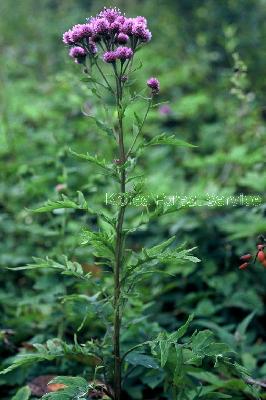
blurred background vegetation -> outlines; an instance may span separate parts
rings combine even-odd
[[[152,323],[155,331],[160,326],[169,330],[174,329],[193,311],[197,317],[192,328],[209,327],[222,340],[231,344],[240,355],[241,361],[255,379],[266,377],[265,310],[266,271],[258,264],[245,271],[238,271],[239,256],[247,252],[256,252],[256,235],[266,233],[265,204],[266,174],[265,96],[266,34],[266,0],[162,0],[124,0],[114,2],[73,0],[1,0],[0,9],[1,84],[0,169],[0,264],[2,268],[0,278],[0,352],[2,367],[21,348],[56,336],[71,340],[87,311],[85,305],[61,304],[59,299],[62,294],[84,289],[69,278],[65,280],[48,271],[40,273],[7,271],[5,267],[16,267],[31,262],[32,256],[52,256],[66,254],[100,275],[88,249],[79,247],[80,226],[97,222],[78,212],[58,212],[54,214],[33,215],[30,210],[40,205],[48,198],[58,198],[58,184],[64,193],[75,198],[77,190],[82,190],[89,203],[103,205],[106,191],[115,190],[95,168],[73,157],[67,149],[106,155],[111,160],[116,157],[111,144],[82,110],[98,113],[98,101],[81,79],[80,67],[69,60],[61,39],[62,33],[72,25],[80,23],[106,5],[114,5],[132,16],[143,15],[148,18],[153,37],[151,43],[139,54],[144,66],[138,73],[136,89],[141,89],[150,75],[157,76],[161,82],[160,102],[168,101],[168,107],[153,109],[143,134],[148,138],[165,131],[198,146],[192,149],[158,147],[141,159],[139,171],[145,170],[147,190],[156,194],[236,196],[240,194],[261,196],[261,204],[255,207],[235,206],[192,207],[164,217],[148,226],[146,230],[131,237],[131,246],[136,249],[156,243],[175,233],[179,242],[197,246],[197,256],[202,260],[201,264],[178,267],[169,264],[168,270],[177,274],[176,279],[154,277],[143,288],[143,299],[134,299],[135,315],[128,316],[135,322],[133,335],[146,336]],[[43,374],[77,374],[85,368],[71,359],[55,364],[45,363],[33,368],[16,371],[0,378],[2,399],[9,399],[15,389],[36,376]],[[102,335],[101,327],[90,314],[80,335],[81,342],[92,336]],[[132,377],[131,397],[135,399],[145,398],[143,394],[149,384],[136,375]],[[254,316],[244,336],[236,335],[238,324],[254,310]],[[134,209],[128,217],[132,224],[138,220],[141,209]],[[144,322],[137,320],[137,309],[146,310],[147,317]],[[237,390],[234,399],[251,398]]]

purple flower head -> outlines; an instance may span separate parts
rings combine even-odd
[[[80,24],[73,26],[72,30],[69,31],[64,34],[65,35],[65,39],[70,41],[71,42],[67,44],[70,44],[77,43],[81,41],[85,38],[91,37],[93,33],[92,26],[89,24]]]
[[[82,26],[81,24],[78,24],[74,26],[73,27],[71,31],[71,38],[74,44],[75,43],[76,43],[80,41],[83,37],[83,33]]]
[[[113,8],[107,8],[105,7],[98,15],[98,17],[102,18],[106,18],[109,23],[113,23],[120,15],[121,17],[121,11],[115,7]]]
[[[72,32],[73,31],[70,30],[66,31],[63,35],[63,41],[64,43],[69,45],[73,44],[72,37]]]
[[[147,29],[145,24],[143,24],[143,22],[136,20],[135,21],[132,28],[132,34],[138,38],[141,42],[146,42],[150,41],[151,37],[152,36],[150,31]],[[140,18],[139,16],[138,18]]]
[[[131,48],[127,47],[126,47],[121,46],[117,48],[115,52],[116,53],[116,57],[122,61],[124,61],[128,59],[131,59],[133,55],[133,50]]]
[[[84,37],[91,37],[93,34],[93,26],[91,24],[87,23],[88,24],[83,24],[81,28],[82,33]]]
[[[160,89],[160,84],[158,79],[154,77],[152,77],[147,80],[147,86],[152,89],[152,94],[155,95],[159,93]]]
[[[142,24],[144,28],[147,28],[147,22],[146,18],[141,16],[137,16],[135,19],[135,23],[140,24]]]
[[[120,32],[122,28],[122,24],[120,22],[116,20],[117,21],[115,21],[112,23],[110,23],[110,31],[116,33]]]
[[[114,63],[116,61],[117,57],[116,51],[108,51],[110,52],[105,52],[103,56],[103,60],[107,63]]]
[[[126,19],[126,17],[122,15],[121,15],[117,17],[115,21],[117,23],[118,23],[122,26],[124,23]]]
[[[151,32],[147,29],[143,31],[139,36],[140,41],[145,43],[150,41],[152,37],[152,36]]]
[[[93,28],[95,36],[96,35],[103,35],[107,34],[110,26],[110,24],[106,18],[98,18],[100,19],[95,19],[93,23]]]
[[[121,33],[118,34],[116,40],[119,44],[126,44],[129,39],[129,36],[126,34],[121,32]]]
[[[69,56],[75,59],[77,63],[84,63],[86,56],[86,52],[82,47],[76,46],[77,47],[72,47],[69,52]]]
[[[76,47],[72,47],[69,52],[70,57],[75,58],[79,57],[80,56],[85,56],[86,54],[85,50],[81,47],[77,46]]]
[[[122,32],[127,34],[128,35],[132,35],[132,30],[134,22],[134,19],[132,18],[125,18],[125,20],[122,26]]]

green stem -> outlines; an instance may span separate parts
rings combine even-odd
[[[105,76],[103,72],[99,66],[97,61],[95,59],[95,64],[99,72],[107,85],[108,89],[112,92],[111,93],[115,94],[114,90],[113,89],[108,81]]]
[[[149,112],[152,104],[152,96],[149,100],[148,106],[145,114],[138,131],[134,139],[132,144],[129,149],[126,155],[126,161],[129,156],[135,145],[138,138],[142,132],[143,127],[147,118]]]
[[[121,76],[116,75],[117,92],[116,94],[118,121],[118,133],[119,155],[120,162],[122,166],[121,168],[120,185],[120,191],[122,202],[119,209],[116,227],[115,261],[114,274],[114,338],[113,336],[114,346],[114,400],[121,400],[121,367],[120,344],[120,338],[121,320],[122,320],[120,303],[121,289],[120,272],[121,274],[123,259],[123,249],[124,241],[123,228],[125,209],[126,205],[124,200],[126,188],[126,174],[124,165],[126,160],[125,155],[122,106],[121,104],[122,96],[122,91]]]

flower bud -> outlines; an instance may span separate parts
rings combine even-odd
[[[160,89],[160,83],[158,79],[154,77],[151,77],[151,78],[147,80],[147,86],[152,89],[152,95],[157,95],[159,93]]]
[[[240,258],[240,260],[247,261],[251,259],[252,255],[250,254],[245,254],[247,255],[242,255]]]
[[[258,260],[262,263],[266,260],[265,254],[263,250],[260,250],[257,255]]]
[[[238,267],[240,268],[238,269],[243,270],[247,268],[249,264],[250,263],[246,262],[242,264]]]

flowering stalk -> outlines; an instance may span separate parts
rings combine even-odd
[[[102,78],[108,90],[114,95],[117,113],[116,136],[119,157],[116,161],[120,188],[121,203],[119,207],[115,229],[114,262],[114,284],[113,303],[114,309],[113,332],[113,354],[114,358],[113,399],[121,400],[121,366],[125,356],[121,357],[120,344],[120,335],[122,320],[121,292],[122,286],[121,274],[123,270],[124,249],[125,235],[123,231],[123,227],[126,208],[126,163],[141,133],[152,103],[153,96],[159,93],[159,81],[155,78],[151,78],[147,81],[147,85],[151,90],[147,110],[129,149],[125,149],[123,120],[124,116],[123,99],[125,86],[132,68],[133,59],[136,51],[142,44],[151,40],[151,34],[147,27],[147,21],[144,17],[126,18],[117,8],[105,9],[95,17],[88,19],[87,23],[76,25],[63,35],[63,42],[70,47],[69,55],[74,59],[76,63],[86,65],[86,60],[89,60],[91,67],[95,66]],[[99,65],[99,50],[102,50],[102,61],[112,66],[114,81],[114,88],[107,78]]]
[[[122,102],[123,90],[122,84],[121,75],[116,77],[116,83],[117,89],[116,98],[117,102],[118,128],[119,159],[121,164],[120,187],[120,191],[122,198],[122,203],[120,207],[117,221],[116,230],[115,260],[114,277],[115,286],[114,289],[114,308],[115,312],[114,325],[114,355],[115,359],[114,382],[114,387],[115,399],[119,400],[121,395],[121,368],[120,345],[120,331],[121,323],[120,300],[120,294],[121,290],[120,283],[120,272],[122,268],[123,250],[123,243],[124,239],[123,234],[123,226],[125,210],[126,206],[124,197],[126,189],[126,178],[125,163],[126,159],[125,154],[124,140],[123,121]]]

